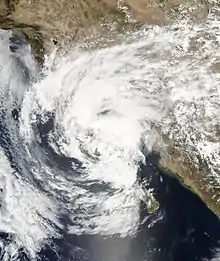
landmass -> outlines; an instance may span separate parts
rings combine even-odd
[[[29,42],[36,59],[41,67],[44,62],[44,55],[51,52],[55,45],[60,46],[65,46],[86,36],[97,37],[97,34],[106,35],[109,33],[109,24],[114,24],[114,30],[110,29],[113,36],[119,31],[130,26],[138,26],[145,24],[164,26],[186,17],[193,22],[199,23],[205,20],[213,3],[205,0],[126,0],[122,1],[112,0],[5,0],[0,2],[0,28],[12,30],[14,34],[24,36]],[[165,133],[158,133],[159,139],[154,148],[160,155],[159,167],[168,172],[172,173],[197,194],[207,205],[211,210],[219,216],[220,214],[220,199],[219,190],[212,175],[208,175],[210,169],[205,160],[199,157],[197,153],[191,149],[186,149],[185,145],[179,143],[171,138]]]

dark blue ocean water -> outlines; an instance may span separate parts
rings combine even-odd
[[[215,251],[220,247],[220,224],[219,220],[194,193],[181,185],[177,179],[167,175],[157,168],[157,163],[158,157],[154,155],[150,155],[146,162],[149,162],[140,169],[140,175],[151,179],[150,186],[153,186],[155,190],[155,196],[160,204],[159,210],[155,213],[149,214],[144,203],[141,205],[141,219],[145,220],[139,227],[139,232],[135,238],[127,238],[121,239],[116,237],[106,239],[100,236],[73,236],[63,235],[62,240],[55,240],[54,244],[59,246],[61,259],[58,259],[51,250],[47,249],[42,250],[40,254],[43,260],[67,260],[120,261],[186,261],[209,260],[215,255]],[[77,256],[71,258],[72,249],[73,245],[79,247],[79,252]],[[158,212],[163,214],[164,217],[158,216]],[[154,220],[158,220],[152,225],[151,225]]]
[[[148,163],[140,169],[140,175],[145,176],[151,179],[151,185],[155,190],[155,196],[160,204],[159,210],[153,214],[149,214],[144,203],[141,206],[141,220],[144,221],[139,227],[139,231],[135,238],[120,238],[116,236],[111,238],[104,238],[98,235],[94,236],[83,235],[81,236],[74,236],[62,231],[62,238],[58,239],[54,239],[50,246],[46,246],[40,251],[38,260],[47,261],[70,260],[79,261],[83,260],[94,261],[182,261],[210,260],[213,257],[220,246],[220,224],[219,220],[196,195],[181,185],[178,180],[160,171],[156,166],[157,156],[151,155],[147,161]],[[25,249],[20,249],[20,256],[18,260],[22,261],[29,260],[29,256]],[[6,240],[10,241],[10,235],[4,233],[0,233],[0,238]],[[65,223],[65,216],[62,221]]]
[[[152,153],[146,157],[146,163],[141,165],[138,174],[140,180],[148,180],[147,186],[154,188],[154,195],[161,206],[155,213],[149,214],[145,204],[141,202],[140,209],[140,218],[139,231],[135,237],[120,238],[116,235],[110,238],[106,238],[100,235],[95,235],[91,236],[85,235],[78,236],[70,235],[65,228],[69,221],[67,216],[62,216],[62,223],[65,227],[60,231],[61,239],[53,238],[50,243],[44,246],[38,254],[37,260],[48,261],[156,261],[186,261],[209,260],[214,257],[220,246],[220,225],[219,218],[213,214],[199,198],[189,190],[181,185],[177,179],[161,171],[157,168],[159,156]],[[0,145],[11,164],[11,167],[22,175],[21,170],[13,153],[14,149],[13,141],[10,135],[10,131],[5,124],[5,117],[13,117],[15,126],[19,121],[19,108],[14,108],[10,115],[4,112],[4,108],[1,108],[0,115]],[[38,133],[42,140],[41,148],[51,154],[51,158],[57,163],[57,167],[64,171],[69,166],[68,162],[73,159],[65,158],[57,155],[49,147],[46,137],[47,133],[53,128],[53,116],[49,121],[43,125],[38,126]],[[27,250],[21,247],[16,258],[17,261],[26,261],[30,260],[29,254]],[[0,234],[0,242],[4,242],[3,246],[13,241],[13,235],[2,231]],[[0,261],[5,257],[4,248],[0,248]]]

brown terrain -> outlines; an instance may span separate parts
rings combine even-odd
[[[39,61],[42,59],[44,51],[50,48],[52,39],[62,45],[68,41],[72,41],[76,39],[92,33],[92,26],[96,31],[101,30],[103,35],[105,21],[118,23],[119,27],[125,26],[128,22],[128,14],[137,21],[149,24],[166,25],[180,16],[183,11],[185,5],[187,9],[187,15],[194,20],[200,20],[206,17],[208,10],[208,4],[203,0],[114,0],[0,0],[0,28],[7,29],[12,29],[18,33],[23,33],[29,40]]]
[[[11,29],[16,33],[24,35],[29,40],[36,57],[41,64],[43,60],[43,54],[49,51],[51,46],[57,43],[62,46],[68,42],[75,41],[88,34],[93,34],[94,30],[99,31],[104,34],[108,32],[108,24],[113,22],[119,25],[118,28],[126,28],[130,22],[133,24],[140,24],[144,23],[162,26],[169,24],[183,16],[187,16],[194,22],[201,22],[206,18],[210,5],[206,0],[125,0],[121,1],[113,0],[0,0],[0,28],[7,29]],[[193,191],[199,195],[216,214],[220,215],[220,204],[218,204],[218,195],[219,193],[213,184],[213,180],[207,177],[208,167],[193,151],[186,153],[185,148],[180,146],[174,141],[169,139],[165,133],[159,140],[155,150],[159,152],[161,157],[160,163],[160,167],[170,172],[177,174],[181,179],[185,185],[190,187]],[[214,69],[220,66],[217,63]]]
[[[180,144],[174,140],[171,140],[165,135],[158,134],[159,140],[154,149],[160,156],[159,165],[158,163],[159,168],[171,175],[179,179],[183,185],[198,195],[216,215],[220,216],[220,194],[219,183],[214,177],[210,175],[210,168],[207,161],[203,159],[192,149],[187,148],[182,144]]]

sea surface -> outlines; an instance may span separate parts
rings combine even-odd
[[[220,260],[220,221],[194,193],[182,185],[175,177],[162,172],[158,167],[159,156],[151,149],[157,140],[152,126],[158,124],[172,134],[169,124],[171,111],[175,118],[176,123],[175,135],[184,136],[200,133],[203,139],[194,144],[199,153],[213,162],[214,167],[207,175],[218,176],[213,172],[218,166],[218,140],[208,141],[212,128],[218,121],[218,108],[220,75],[210,71],[210,61],[214,61],[218,55],[218,43],[212,41],[211,37],[202,42],[202,50],[191,49],[191,40],[205,32],[213,37],[217,35],[216,20],[212,18],[206,28],[184,26],[165,28],[152,27],[144,29],[125,37],[124,43],[110,47],[92,51],[76,46],[67,57],[49,57],[43,69],[38,68],[27,42],[7,31],[0,31],[0,223],[0,260],[5,261],[45,260],[56,261],[173,261]],[[200,125],[200,109],[195,118],[194,105],[206,111],[207,123],[205,127]],[[147,206],[149,200],[159,202],[159,208],[151,214]],[[208,54],[210,59],[204,59]]]

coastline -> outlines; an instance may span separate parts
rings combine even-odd
[[[159,4],[156,2],[151,1],[147,4],[141,0],[139,5],[135,0],[120,1],[122,6],[118,6],[118,1],[103,0],[102,2],[96,1],[89,2],[84,0],[81,5],[78,0],[70,1],[62,1],[63,5],[50,0],[39,0],[36,4],[35,1],[19,0],[21,1],[6,1],[6,4],[0,3],[0,28],[10,30],[15,34],[25,37],[31,46],[35,57],[39,65],[42,66],[44,61],[44,55],[50,52],[51,48],[56,44],[62,47],[67,45],[73,41],[79,40],[89,34],[92,26],[95,26],[96,30],[108,34],[108,28],[102,25],[104,21],[115,22],[119,24],[126,24],[131,17],[127,17],[129,12],[133,16],[139,23],[156,24],[161,26],[166,25],[178,17],[177,14],[181,15],[179,8],[180,4],[174,1]],[[212,179],[208,180],[207,173],[208,169],[206,167],[199,169],[193,157],[187,158],[182,153],[181,149],[171,153],[163,151],[163,147],[155,150],[161,154],[161,159],[159,163],[160,168],[173,175],[179,179],[181,183],[187,187],[199,196],[216,215],[220,216],[220,205],[218,202],[218,187],[210,187]],[[207,1],[203,5],[201,1],[184,1],[184,4],[195,6],[195,7],[190,15],[195,22],[203,21],[207,16],[209,5]],[[67,2],[71,2],[70,6]]]

